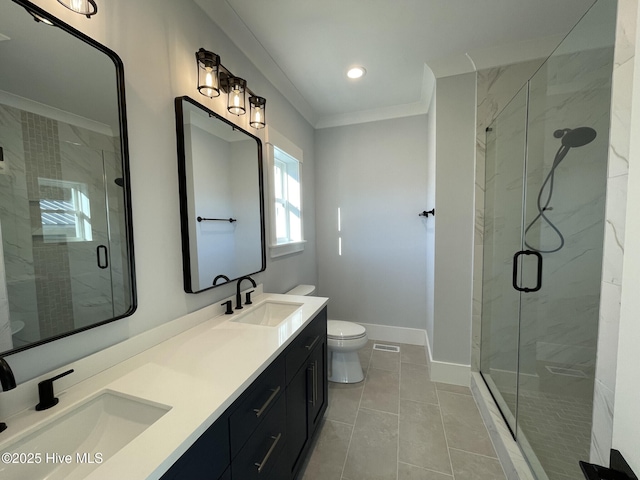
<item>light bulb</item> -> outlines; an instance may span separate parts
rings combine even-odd
[[[355,79],[360,78],[365,75],[366,71],[363,67],[353,67],[347,72],[347,76],[352,79]]]
[[[260,123],[261,121],[261,114],[260,109],[256,109],[255,114],[255,119],[254,119],[256,123]]]
[[[234,107],[239,107],[240,103],[240,100],[239,93],[236,89],[234,92],[233,104],[234,102]]]

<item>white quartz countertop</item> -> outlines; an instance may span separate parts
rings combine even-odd
[[[327,304],[328,298],[270,294],[260,294],[252,301],[256,305],[266,300],[301,303],[302,308],[277,326],[250,325],[231,321],[247,311],[247,307],[231,315],[218,315],[83,381],[63,391],[54,390],[60,401],[58,405],[40,413],[32,407],[5,420],[10,428],[0,435],[0,452],[10,451],[10,446],[20,439],[29,435],[43,424],[53,421],[100,392],[109,391],[170,407],[169,411],[110,458],[106,458],[86,479],[159,479],[265,369],[321,310]],[[24,465],[25,478],[30,478],[28,473],[29,465]],[[58,452],[75,455],[77,452]]]

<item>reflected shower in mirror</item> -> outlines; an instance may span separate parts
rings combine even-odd
[[[126,129],[122,63],[116,54],[26,0],[0,0],[0,54],[2,73],[0,77],[0,308],[0,355],[18,351],[129,315],[135,310],[135,298]],[[49,21],[34,22],[35,17]]]
[[[189,97],[178,97],[175,102],[178,151],[184,279],[185,292],[196,293],[266,269],[263,203],[262,146],[260,139],[232,124]]]

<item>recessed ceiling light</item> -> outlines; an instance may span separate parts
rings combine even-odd
[[[364,67],[358,66],[357,67],[353,67],[348,70],[347,75],[350,79],[355,79],[363,77],[366,73],[366,71]]]

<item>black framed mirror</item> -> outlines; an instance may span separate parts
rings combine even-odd
[[[0,355],[7,355],[131,315],[136,310],[136,302],[123,64],[114,52],[28,1],[20,0],[0,0],[0,175]]]
[[[181,219],[184,289],[189,293],[198,293],[237,279],[243,276],[257,273],[266,269],[266,255],[264,218],[262,142],[259,138],[238,127],[187,96],[175,99]]]

